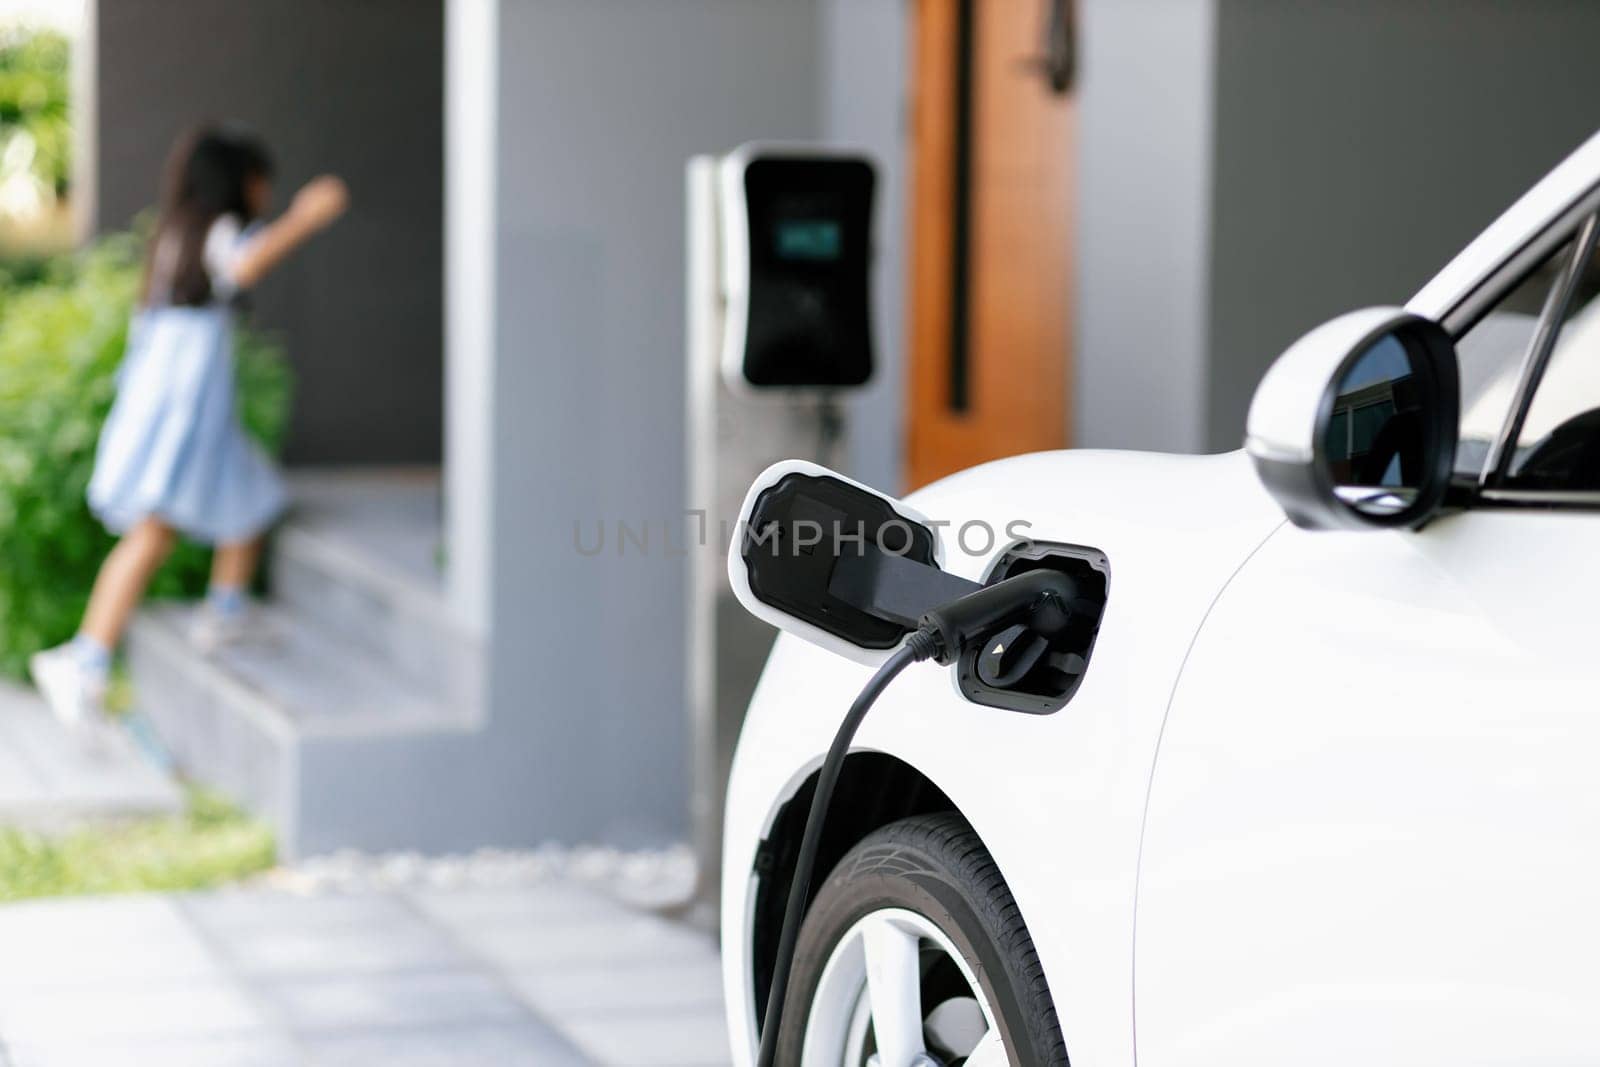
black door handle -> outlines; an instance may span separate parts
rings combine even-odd
[[[1046,0],[1047,6],[1041,54],[1024,58],[1018,62],[1023,69],[1042,74],[1054,95],[1065,95],[1073,88],[1076,72],[1076,30],[1072,0]]]

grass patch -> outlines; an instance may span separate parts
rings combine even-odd
[[[84,827],[57,836],[10,828],[0,828],[0,901],[52,896],[200,889],[218,885],[271,867],[275,861],[275,843],[270,829],[213,793],[193,787],[189,792],[186,812],[180,815]]]

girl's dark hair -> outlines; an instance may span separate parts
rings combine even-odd
[[[206,236],[214,220],[229,213],[238,216],[244,225],[254,220],[246,188],[251,178],[271,178],[273,163],[264,142],[239,126],[205,123],[184,134],[174,145],[166,166],[157,222],[148,257],[144,285],[144,303],[157,298],[178,306],[199,306],[210,302],[212,292],[203,257]],[[153,277],[159,261],[163,277]]]

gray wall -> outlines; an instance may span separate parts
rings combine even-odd
[[[869,149],[879,162],[873,313],[877,363],[875,380],[851,401],[850,475],[891,492],[900,490],[903,477],[904,350],[907,319],[906,294],[909,157],[907,102],[910,0],[819,0],[821,42],[818,77],[821,135],[827,141]]]
[[[1590,43],[1600,38],[1600,6],[1541,0],[1514,5],[1488,0],[1345,0],[1339,3],[1273,0],[1081,0],[1077,404],[1080,445],[1208,452],[1239,447],[1250,396],[1266,367],[1293,339],[1334,314],[1370,303],[1402,303],[1518,194],[1600,125],[1600,71]]]
[[[278,0],[244,3],[209,0],[97,0],[96,193],[98,230],[121,228],[155,201],[162,164],[173,137],[199,118],[224,117],[247,121],[269,141],[278,157],[280,207],[301,181],[324,170],[342,174],[352,186],[354,207],[344,221],[260,286],[255,319],[284,337],[299,380],[287,457],[298,462],[437,462],[440,453],[442,348],[441,344],[443,0]]]
[[[1077,322],[1074,392],[1079,446],[1193,451],[1202,448],[1207,292],[1214,0],[1081,0],[1078,103]]]
[[[552,837],[643,841],[683,833],[687,818],[687,725],[684,704],[684,560],[663,544],[669,525],[681,554],[684,496],[684,164],[689,156],[757,138],[813,139],[818,133],[818,14],[811,0],[504,0],[500,10],[497,302],[495,321],[490,703],[504,758],[521,780],[528,819]],[[617,521],[649,531],[649,546],[618,556]],[[586,558],[573,546],[576,522],[592,545],[596,522],[607,524],[605,553]]]
[[[1331,315],[1367,304],[1403,302],[1516,196],[1600,125],[1600,67],[1593,47],[1600,38],[1600,5],[1547,0],[1508,4],[1492,0],[1389,0],[1334,4],[1264,0],[1221,0],[1217,25],[1216,128],[1207,445],[1214,449],[1238,447],[1253,386],[1272,359],[1299,335]]]

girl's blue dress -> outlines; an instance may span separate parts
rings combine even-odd
[[[118,374],[116,399],[100,435],[88,496],[91,511],[118,535],[145,518],[155,516],[194,540],[212,544],[251,540],[271,525],[283,511],[287,497],[279,474],[259,446],[244,434],[236,414],[231,311],[225,302],[199,307],[152,305],[138,312],[131,323],[126,352]]]

